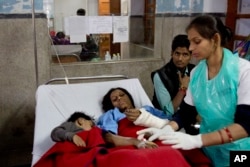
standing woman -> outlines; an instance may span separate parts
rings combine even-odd
[[[200,60],[199,64],[195,67],[191,73],[190,81],[186,96],[175,118],[166,126],[171,126],[175,131],[179,129],[183,126],[190,124],[190,120],[194,119],[197,113],[201,116],[200,135],[190,135],[179,132],[169,132],[164,129],[149,128],[138,132],[139,138],[148,133],[155,134],[149,140],[153,140],[158,137],[164,144],[172,144],[173,148],[186,150],[190,149],[203,147],[204,151],[213,162],[215,167],[222,167],[229,166],[230,160],[230,150],[250,150],[250,137],[249,139],[250,130],[250,63],[236,55],[224,47],[232,34],[228,28],[224,26],[222,22],[219,18],[208,15],[202,15],[194,19],[188,26],[186,30],[190,41],[190,50],[195,58]]]

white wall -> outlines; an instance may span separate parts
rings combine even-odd
[[[98,14],[98,0],[87,0],[88,5],[88,9],[87,14],[89,16],[97,16]]]
[[[204,0],[203,12],[204,11],[206,13],[225,13],[227,10],[227,0]]]
[[[128,0],[121,0],[121,14],[124,15],[128,15],[129,10],[128,7],[129,3]]]
[[[88,14],[88,6],[87,1],[89,0],[54,0],[54,26],[55,31],[63,31],[63,24],[64,24],[63,20],[64,20],[63,18],[68,16],[72,16],[76,15],[76,13],[77,9],[82,8],[86,10],[86,14]]]

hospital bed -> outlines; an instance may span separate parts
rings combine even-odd
[[[67,83],[77,80],[103,79],[104,78],[113,79],[117,77],[120,79],[116,80],[112,80],[96,82],[97,81],[91,82],[64,84],[53,84],[53,82],[57,82],[64,81],[65,79],[61,78],[53,79],[45,84],[38,87],[36,94],[36,104],[35,119],[34,138],[32,156],[32,167],[55,143],[50,139],[50,134],[53,128],[59,125],[67,119],[73,112],[78,111],[82,111],[97,119],[103,112],[101,107],[101,103],[103,96],[107,93],[109,89],[116,87],[122,87],[128,90],[131,94],[134,100],[136,108],[145,105],[153,105],[144,90],[140,82],[137,78],[127,79],[126,80],[127,76],[118,76],[113,77],[107,76],[88,77],[78,78],[73,78],[72,80],[66,79],[66,82]],[[184,161],[184,164],[180,163],[184,160],[183,159],[180,158],[179,165],[182,166],[187,166]],[[163,156],[161,152],[161,156]]]

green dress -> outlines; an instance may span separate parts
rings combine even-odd
[[[221,68],[218,74],[213,79],[209,80],[208,79],[207,65],[205,60],[202,60],[197,66],[190,81],[190,90],[193,98],[193,102],[198,112],[202,119],[200,130],[200,134],[216,131],[233,123],[234,123],[234,118],[237,105],[237,92],[239,81],[239,57],[232,54],[232,52],[226,49],[223,49],[223,60]],[[224,167],[229,166],[230,160],[230,150],[250,150],[250,138],[244,138],[230,143],[216,146],[204,147],[204,151],[213,162],[215,167]]]

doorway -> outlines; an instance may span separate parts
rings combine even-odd
[[[120,48],[121,44],[119,43],[113,43],[113,34],[101,34],[100,37],[99,49],[99,53],[101,58],[104,58],[106,51],[109,51],[111,55],[119,53],[120,55]],[[121,5],[120,0],[99,0],[98,3],[98,15],[101,16],[108,16],[112,15],[119,16],[121,12]]]

